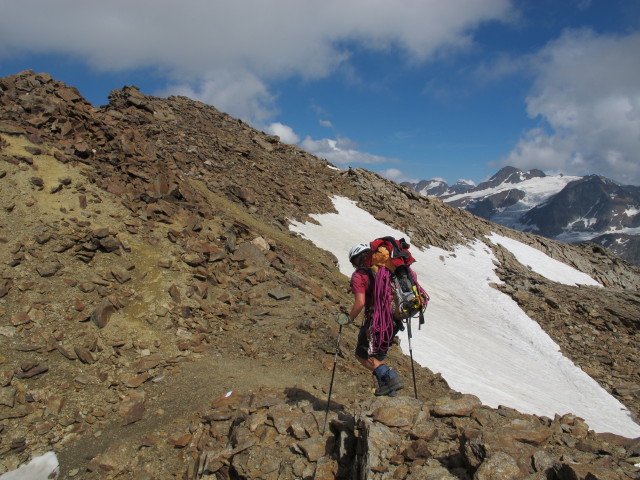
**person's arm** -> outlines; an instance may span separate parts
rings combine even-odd
[[[353,305],[349,314],[349,319],[352,323],[355,320],[365,306],[366,296],[364,292],[360,293],[354,293],[354,301]]]

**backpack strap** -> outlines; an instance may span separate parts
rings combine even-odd
[[[367,274],[369,279],[369,284],[367,290],[367,297],[371,299],[374,291],[376,273],[372,268],[368,267],[360,267],[355,271],[363,272]],[[365,321],[371,317],[373,305],[371,301],[370,301],[365,304]]]

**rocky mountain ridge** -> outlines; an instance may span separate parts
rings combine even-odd
[[[476,397],[452,391],[441,377],[425,368],[416,368],[419,400],[408,392],[395,399],[372,397],[372,379],[351,358],[357,330],[350,325],[343,333],[328,424],[323,428],[328,384],[336,349],[335,313],[350,302],[346,278],[337,271],[334,257],[288,231],[290,219],[312,221],[308,214],[332,211],[331,195],[347,196],[384,222],[409,234],[415,246],[449,248],[495,231],[527,243],[597,278],[606,288],[561,287],[533,273],[500,247],[492,246],[500,262],[498,272],[505,283],[497,286],[515,299],[551,335],[571,358],[638,416],[640,409],[638,350],[639,270],[593,245],[571,246],[509,230],[361,170],[339,171],[326,162],[205,105],[183,97],[164,99],[145,96],[132,86],[111,93],[109,106],[93,107],[74,89],[43,74],[26,72],[0,80],[0,201],[5,214],[0,221],[0,469],[12,469],[32,456],[53,449],[61,460],[62,478],[557,478],[633,479],[640,454],[639,441],[595,433],[572,414],[552,419],[482,406]],[[411,375],[409,360],[395,347],[390,357],[405,379]]]
[[[476,186],[466,184],[450,187],[443,182],[425,181],[414,183],[404,183],[424,195],[438,197],[452,206],[465,209],[473,214],[511,228],[540,235],[562,241],[573,242],[590,241],[612,249],[614,253],[635,264],[640,265],[638,253],[638,230],[640,226],[640,187],[619,184],[599,175],[575,177],[561,175],[549,176],[539,170],[522,171],[513,167],[504,167],[488,180]]]

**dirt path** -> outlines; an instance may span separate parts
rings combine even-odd
[[[61,469],[61,478],[84,478],[88,462],[100,454],[116,455],[122,451],[122,459],[114,461],[124,466],[131,458],[131,452],[139,451],[145,437],[152,435],[165,438],[188,433],[190,422],[197,412],[208,408],[213,400],[231,391],[244,394],[256,391],[263,386],[282,390],[295,388],[319,410],[325,410],[334,358],[335,340],[332,333],[311,339],[306,335],[287,330],[280,336],[271,337],[275,327],[266,321],[263,326],[253,326],[254,346],[259,347],[251,356],[243,353],[237,338],[243,338],[243,330],[229,332],[220,340],[225,342],[223,351],[213,348],[192,356],[193,360],[180,363],[178,372],[167,372],[161,381],[144,383],[145,398],[145,414],[139,422],[124,426],[115,421],[103,425],[98,432],[87,433],[58,452]],[[352,356],[357,330],[354,326],[343,333],[332,395],[332,409],[343,408],[353,414],[354,406],[371,397],[374,385],[373,377],[358,364]],[[405,389],[400,395],[413,396],[410,363],[399,347],[394,347],[390,356],[390,362],[400,373],[405,382]],[[437,382],[432,384],[433,374],[425,369],[417,368],[418,388],[424,397],[444,387]],[[182,468],[179,455],[173,459],[176,469]],[[86,474],[86,478],[98,478],[93,474]],[[312,344],[302,345],[308,338]],[[324,345],[319,349],[318,341]]]
[[[331,373],[319,368],[313,371],[304,363],[294,361],[280,362],[274,359],[223,356],[215,352],[207,352],[194,361],[181,364],[180,372],[169,374],[160,382],[146,386],[145,416],[138,422],[125,426],[113,422],[102,428],[99,436],[84,436],[58,453],[61,469],[61,478],[68,478],[69,472],[84,472],[89,461],[114,446],[130,452],[139,448],[143,438],[147,435],[163,431],[168,432],[179,431],[197,411],[207,407],[212,400],[231,391],[246,393],[262,387],[290,388],[296,386],[303,389],[322,402],[326,402],[326,392]],[[339,398],[341,392],[334,391],[334,399]],[[349,392],[349,388],[335,389]]]

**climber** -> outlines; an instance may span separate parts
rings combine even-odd
[[[385,362],[390,342],[381,341],[381,337],[386,338],[393,338],[397,332],[391,325],[393,331],[385,332],[376,331],[372,326],[374,298],[373,298],[375,275],[371,267],[371,246],[367,243],[360,243],[351,248],[349,255],[349,259],[355,269],[351,277],[350,286],[355,299],[348,315],[351,322],[364,310],[364,320],[360,329],[355,354],[358,361],[366,368],[371,371],[376,378],[379,386],[375,391],[375,396],[395,396],[398,390],[402,389],[403,385],[397,372],[389,367]]]

